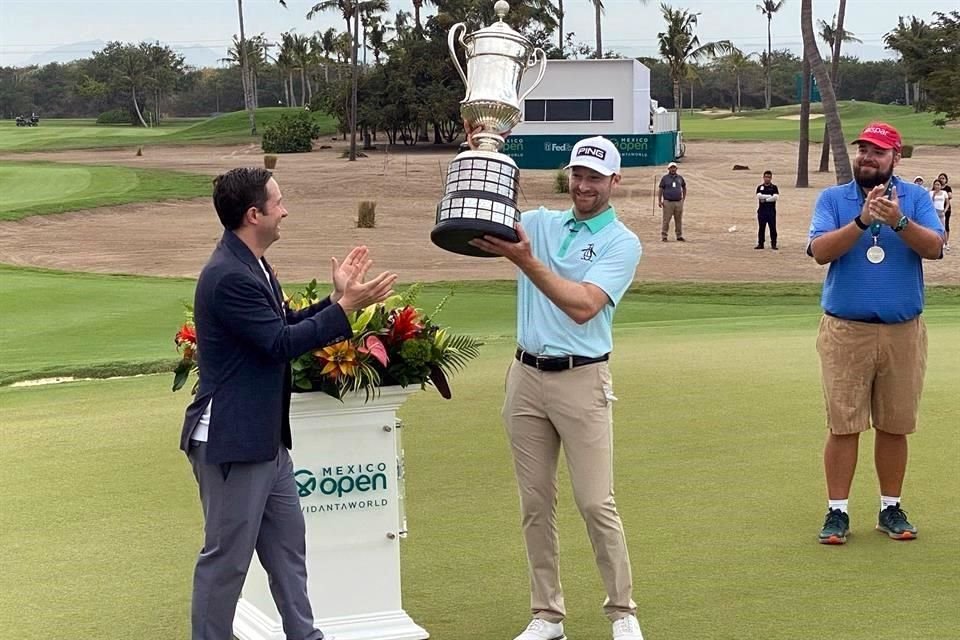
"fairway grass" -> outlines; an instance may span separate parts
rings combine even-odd
[[[790,141],[797,141],[799,137],[799,120],[790,118],[799,114],[799,105],[788,105],[774,108],[769,111],[758,109],[733,114],[729,112],[708,114],[683,112],[681,116],[681,128],[685,140]],[[845,138],[850,142],[868,122],[879,120],[887,122],[897,128],[902,136],[905,144],[918,145],[960,145],[960,127],[939,128],[931,123],[938,116],[929,112],[915,113],[911,107],[850,101],[839,102],[839,114],[842,121]],[[810,141],[822,142],[824,120],[820,118],[810,121]],[[822,113],[822,105],[816,104],[812,106],[812,113]]]
[[[825,547],[815,542],[825,508],[822,481],[823,408],[814,342],[818,314],[815,303],[788,305],[772,315],[738,315],[736,303],[725,317],[698,309],[696,303],[676,303],[656,321],[618,322],[614,358],[617,503],[625,524],[641,625],[651,640],[741,639],[945,640],[956,637],[958,535],[960,514],[953,506],[960,487],[955,384],[960,375],[959,318],[955,306],[929,314],[930,356],[920,433],[913,437],[904,505],[920,532],[919,540],[899,544],[872,530],[878,505],[869,434],[863,437],[859,474],[851,497],[852,536],[846,547]],[[0,391],[3,442],[0,544],[0,626],[10,638],[168,639],[188,637],[192,566],[203,534],[195,483],[177,443],[187,393],[171,394],[168,375]],[[477,638],[510,639],[528,622],[528,585],[509,450],[499,418],[505,368],[512,358],[512,312],[494,291],[490,306],[477,292],[469,308],[487,310],[496,333],[467,372],[452,378],[453,401],[444,401],[432,390],[416,394],[403,406],[407,515],[411,536],[402,543],[405,609],[438,640],[463,640],[465,627]],[[609,638],[610,628],[601,611],[603,592],[583,525],[573,503],[567,473],[561,470],[559,518],[569,637],[589,640]]]
[[[206,176],[159,169],[143,169],[105,165],[87,165],[47,162],[17,162],[0,160],[0,193],[5,194],[0,207],[0,220],[16,220],[33,215],[59,213],[111,205],[191,198],[210,195],[212,191],[211,179]]]
[[[73,119],[59,120],[55,119],[41,120],[40,127],[16,127],[14,121],[0,121],[0,152],[44,151],[70,149],[125,147],[135,148],[142,145],[172,144],[177,145],[259,143],[260,137],[251,136],[247,112],[238,111],[206,119],[177,119],[156,128],[110,125],[96,125],[95,120]],[[262,134],[264,128],[277,121],[282,113],[296,113],[302,110],[294,108],[273,107],[256,110],[257,133]],[[321,136],[336,132],[336,124],[332,117],[314,112],[313,116],[321,128]]]
[[[56,376],[97,377],[155,371],[158,367],[171,366],[176,358],[172,337],[184,317],[184,303],[192,303],[195,281],[188,279],[156,278],[138,276],[83,274],[0,266],[0,373],[0,385],[22,380]],[[741,284],[639,283],[619,304],[616,319],[617,325],[670,326],[674,331],[695,333],[707,322],[753,322],[769,318],[772,323],[795,317],[815,318],[818,312],[819,284]],[[465,282],[424,284],[416,305],[431,313],[442,299],[452,292],[436,320],[456,331],[475,335],[486,341],[509,340],[514,336],[515,283],[511,282]],[[960,317],[960,287],[928,288],[928,316]],[[287,282],[283,288],[290,295],[299,285]]]

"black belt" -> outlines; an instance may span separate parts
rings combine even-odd
[[[847,318],[843,318],[837,315],[827,311],[824,311],[825,315],[835,318],[851,322],[860,322],[874,324],[890,324],[876,318],[866,319],[859,319],[855,320]]]
[[[598,357],[570,356],[548,357],[550,356],[537,356],[524,351],[518,348],[515,355],[516,359],[525,365],[530,366],[542,371],[561,371],[577,367],[601,362],[605,362],[609,360],[609,353]]]

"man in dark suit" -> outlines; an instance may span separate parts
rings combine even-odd
[[[292,446],[289,419],[291,384],[290,360],[306,352],[347,339],[352,333],[346,314],[389,297],[397,275],[385,272],[368,282],[363,282],[371,263],[365,246],[353,249],[342,264],[332,258],[334,292],[327,299],[296,313],[284,305],[279,284],[262,254],[280,237],[279,228],[287,214],[280,189],[269,170],[240,168],[218,176],[214,182],[214,205],[225,232],[197,280],[194,309],[201,377],[196,399],[187,407],[180,444],[190,460],[198,484],[205,522],[205,540],[195,568],[192,602],[192,640],[231,640],[233,617],[254,550],[268,574],[271,588],[288,640],[323,640],[323,633],[315,628],[306,588],[305,527],[288,450]]]

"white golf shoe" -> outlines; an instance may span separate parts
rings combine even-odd
[[[554,623],[538,618],[534,618],[522,633],[513,640],[566,640],[562,623]]]
[[[643,636],[637,618],[632,615],[628,615],[613,622],[612,628],[613,636],[613,640],[643,640]]]

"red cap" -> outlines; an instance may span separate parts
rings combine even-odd
[[[898,152],[901,150],[901,137],[898,131],[892,126],[883,122],[872,122],[863,129],[858,138],[853,141],[853,145],[860,142],[865,142],[873,144],[882,149],[893,149]]]

